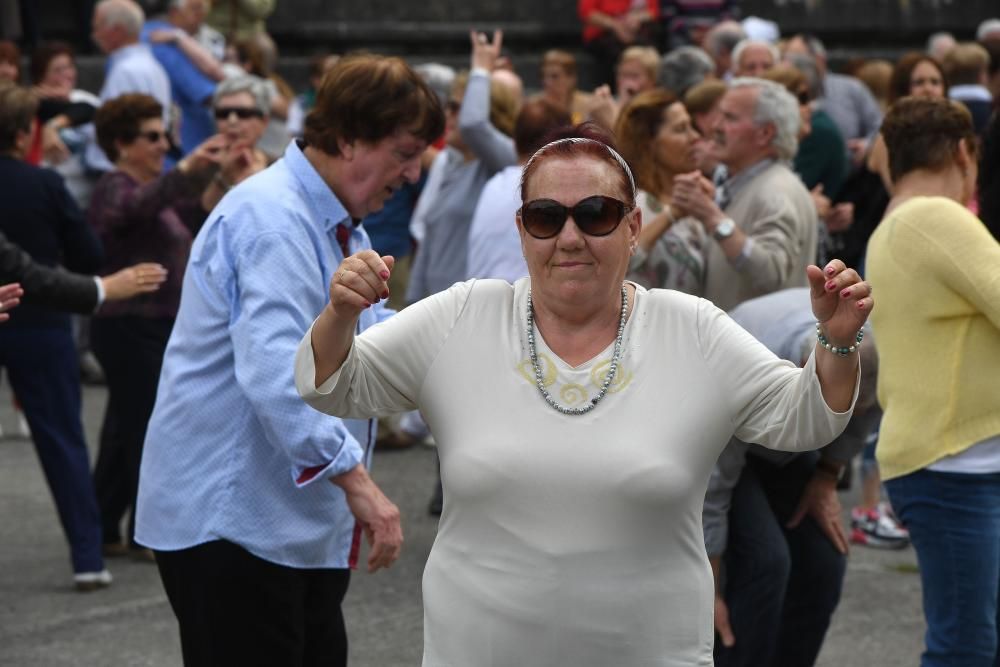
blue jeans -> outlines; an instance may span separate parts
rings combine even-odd
[[[1000,631],[1000,473],[970,474],[936,472],[925,469],[885,482],[894,510],[910,532],[910,537],[917,554],[922,584],[924,613],[927,627],[921,667],[1000,667],[1000,650],[997,645]]]

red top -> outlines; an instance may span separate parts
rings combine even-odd
[[[584,23],[583,36],[583,42],[589,42],[602,33],[603,29],[586,23],[587,19],[593,12],[598,11],[613,17],[620,17],[626,15],[634,4],[633,0],[578,0],[578,13],[580,20]],[[659,18],[659,0],[645,0],[646,8],[654,19]]]

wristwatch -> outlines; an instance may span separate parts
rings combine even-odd
[[[730,218],[724,218],[716,227],[712,234],[713,238],[719,241],[726,239],[733,235],[736,228],[735,222]]]

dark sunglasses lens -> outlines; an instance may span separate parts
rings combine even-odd
[[[260,112],[256,109],[250,108],[235,107],[233,108],[216,108],[214,113],[216,120],[223,120],[228,119],[231,114],[236,114],[237,118],[243,120],[260,116]]]
[[[156,131],[149,131],[142,134],[142,136],[149,142],[152,143],[158,143],[163,136],[163,133]]]
[[[567,217],[567,209],[556,202],[549,200],[537,200],[528,203],[522,209],[522,223],[526,231],[535,238],[543,239],[550,238],[557,235],[561,229]]]
[[[608,197],[594,196],[583,200],[576,204],[572,211],[573,219],[582,232],[592,236],[606,236],[615,230],[624,214],[624,207],[621,202]]]

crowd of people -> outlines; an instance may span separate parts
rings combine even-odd
[[[0,356],[35,445],[70,547],[74,587],[89,592],[112,585],[105,559],[125,556],[155,562],[179,626],[185,663],[346,664],[347,638],[340,606],[366,537],[369,571],[392,565],[403,543],[398,510],[367,474],[374,450],[436,442],[440,470],[429,508],[442,522],[424,574],[425,665],[813,665],[839,601],[849,545],[916,549],[928,628],[922,666],[997,665],[1000,646],[1000,267],[1000,19],[986,20],[969,43],[941,34],[896,61],[852,60],[836,73],[821,40],[759,19],[737,22],[736,2],[623,2],[580,0],[584,51],[549,50],[540,60],[540,91],[526,90],[499,32],[471,32],[468,70],[365,54],[315,57],[308,90],[298,95],[277,72],[276,50],[259,17],[219,18],[208,0],[174,0],[148,20],[135,0],[99,0],[92,14],[93,39],[108,60],[101,90],[79,90],[72,47],[42,42],[25,68],[16,46],[0,42]],[[109,392],[93,471],[80,418],[79,346],[98,361]],[[860,457],[861,502],[844,528],[839,494]],[[592,67],[600,86],[580,90],[583,67]]]

